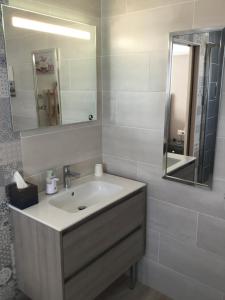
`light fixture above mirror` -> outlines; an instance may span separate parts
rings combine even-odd
[[[91,33],[89,32],[71,28],[65,26],[61,26],[53,24],[42,22],[41,22],[34,20],[13,16],[12,19],[12,25],[15,27],[30,30],[36,31],[53,34],[65,36],[75,38],[87,40],[91,40]]]

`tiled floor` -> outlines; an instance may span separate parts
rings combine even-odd
[[[101,295],[95,300],[173,300],[169,298],[152,289],[145,286],[140,283],[139,282],[134,290],[130,290],[128,284],[129,286],[128,280],[125,278],[121,278]]]
[[[118,280],[103,293],[102,295],[95,299],[96,300],[173,300],[152,289],[141,284],[142,283],[137,283],[136,287],[134,290],[130,290],[129,287],[129,282],[127,277],[123,277]],[[30,299],[26,297],[21,295],[22,296],[15,299],[17,300],[30,300]]]

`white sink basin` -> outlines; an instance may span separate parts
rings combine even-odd
[[[102,201],[106,200],[109,196],[110,197],[114,196],[122,191],[122,186],[102,181],[91,181],[84,183],[55,195],[52,199],[49,200],[49,204],[57,208],[61,209],[70,213],[76,213],[87,209],[92,206],[97,204]]]

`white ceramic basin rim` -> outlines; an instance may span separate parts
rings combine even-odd
[[[91,181],[84,183],[60,193],[55,195],[52,199],[49,200],[49,204],[57,208],[65,211],[71,213],[75,213],[79,212],[99,203],[100,202],[105,200],[118,194],[123,190],[122,186],[115,184],[102,181]]]

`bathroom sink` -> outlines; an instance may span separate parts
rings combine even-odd
[[[122,186],[102,181],[91,181],[84,183],[55,195],[52,199],[49,200],[49,204],[57,208],[61,209],[70,213],[76,213],[87,209],[92,206],[97,204],[102,201],[106,200],[109,196],[110,197],[114,196],[122,191]]]

